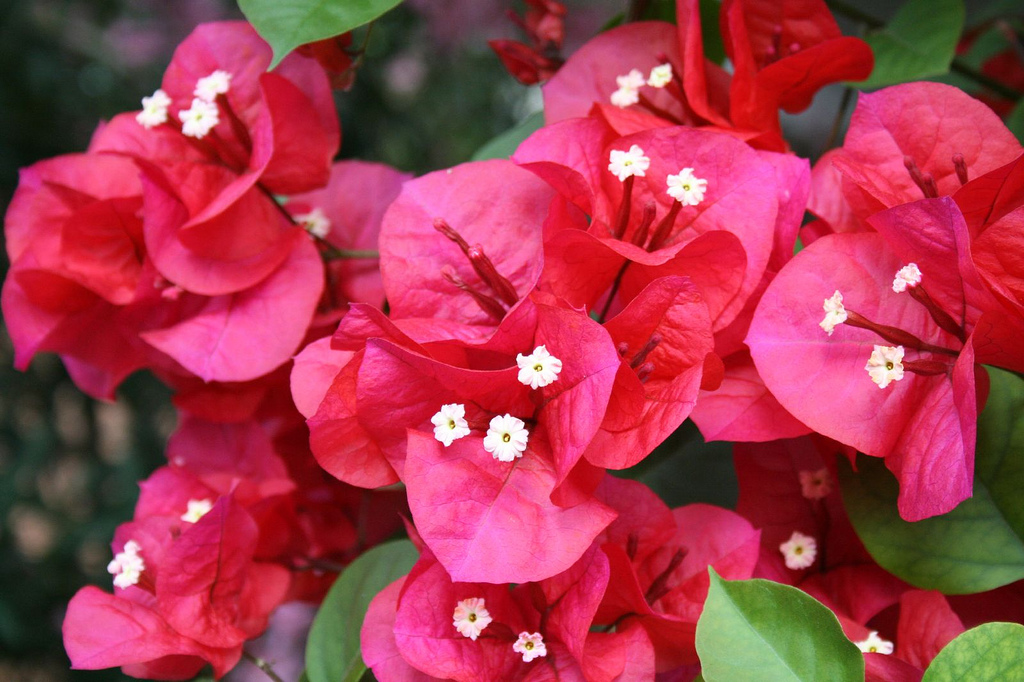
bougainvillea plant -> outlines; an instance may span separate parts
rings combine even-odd
[[[834,8],[867,34],[845,36],[823,0],[636,2],[573,54],[563,54],[566,7],[554,0],[527,0],[524,16],[508,9],[529,42],[493,39],[496,57],[523,84],[543,82],[544,124],[505,138],[500,153],[416,177],[370,160],[337,160],[341,133],[332,90],[350,87],[363,58],[349,34],[397,3],[245,0],[246,21],[201,25],[178,47],[156,92],[97,128],[88,149],[26,167],[4,222],[10,267],[1,300],[20,368],[41,352],[57,353],[82,392],[109,401],[128,374],[147,369],[173,389],[179,425],[167,444],[167,463],[143,482],[134,515],[111,538],[110,585],[84,587],[71,601],[62,627],[73,669],[121,668],[128,676],[173,680],[226,675],[245,657],[277,681],[273,664],[246,649],[287,602],[322,603],[304,654],[307,680],[866,680],[1024,679],[1024,192],[1024,151],[1008,124],[981,100],[951,85],[919,80],[948,73],[964,20],[962,4],[909,1],[886,25],[841,2]],[[847,129],[814,164],[794,152],[779,113],[799,113],[830,83],[855,93],[863,80]],[[694,498],[674,506],[654,492],[667,480],[707,487],[687,448],[666,460],[667,444],[701,438],[730,444],[739,500],[729,509]],[[1018,133],[1024,116],[1013,84],[954,60],[959,76],[977,76]],[[1021,57],[1023,26],[1017,17],[997,24]]]

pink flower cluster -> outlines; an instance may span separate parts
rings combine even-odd
[[[11,264],[2,301],[21,367],[38,351],[58,352],[82,390],[108,399],[125,375],[146,367],[172,386],[183,418],[168,448],[169,463],[144,483],[134,519],[119,529],[113,543],[114,594],[87,587],[71,601],[63,630],[75,668],[120,667],[135,676],[185,680],[209,662],[219,678],[283,600],[319,598],[337,568],[399,527],[405,502],[420,561],[372,602],[362,630],[363,657],[379,680],[639,680],[696,673],[695,628],[709,590],[709,566],[726,579],[766,578],[797,586],[831,607],[878,679],[916,679],[939,648],[1006,595],[953,599],[912,589],[877,566],[855,535],[839,499],[835,458],[859,451],[884,460],[900,481],[900,513],[910,521],[946,513],[971,494],[977,416],[987,394],[986,364],[1024,372],[1023,149],[990,109],[950,86],[916,82],[861,96],[844,145],[815,166],[788,151],[778,110],[801,111],[824,84],[868,76],[872,52],[862,40],[842,36],[823,2],[725,0],[720,17],[731,74],[704,59],[698,1],[680,0],[677,26],[647,21],[604,32],[572,56],[544,88],[547,123],[506,159],[468,163],[413,179],[378,164],[332,161],[340,140],[327,74],[316,61],[295,53],[269,73],[270,49],[244,24],[203,25],[184,42],[140,114],[121,114],[97,131],[88,151],[28,167],[6,218]],[[671,510],[644,485],[608,474],[637,465],[689,417],[709,440],[733,440],[741,494],[736,512],[698,503]],[[528,30],[560,45],[560,4],[532,2]]]

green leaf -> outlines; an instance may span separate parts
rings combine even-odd
[[[270,68],[274,68],[287,54],[300,45],[340,35],[372,21],[399,4],[403,0],[238,0],[240,8],[248,20],[273,49],[274,57]]]
[[[864,660],[860,651],[844,634],[837,618],[827,607],[798,589],[766,580],[724,581],[709,567],[711,578],[710,592],[696,629],[696,647],[706,682],[783,682],[798,681],[863,682],[865,674]]]
[[[958,682],[965,679],[974,682],[1002,682],[1010,680],[1024,680],[1024,627],[1019,624],[994,622],[981,625],[963,633],[943,648],[930,664],[921,682]]]
[[[719,19],[721,4],[720,0],[699,0],[700,10],[702,35],[705,57],[711,61],[720,65],[724,63],[726,55]]]
[[[332,587],[315,617],[306,646],[306,674],[310,682],[358,682],[367,669],[361,658],[360,647],[360,631],[369,603],[379,591],[409,571],[418,557],[418,552],[408,539],[380,545],[366,552],[345,569]]]
[[[858,460],[859,473],[854,474],[846,464],[840,470],[842,495],[850,519],[869,552],[882,567],[918,587],[938,590],[946,594],[962,594],[986,591],[1024,578],[1024,508],[1020,504],[1020,491],[1024,485],[1024,381],[1011,373],[990,368],[991,387],[988,403],[979,419],[973,496],[945,515],[912,523],[901,520],[896,507],[898,488],[896,481],[879,458],[863,457]]]
[[[1021,99],[1007,117],[1006,122],[1007,126],[1024,145],[1024,99]]]
[[[867,80],[856,84],[861,89],[871,89],[940,75],[948,73],[965,20],[964,0],[911,0],[902,5],[888,25],[864,36],[875,54],[875,69]]]
[[[476,161],[500,158],[509,158],[516,150],[520,143],[541,127],[544,122],[543,112],[535,112],[513,127],[501,133],[483,145],[472,155],[471,160]]]

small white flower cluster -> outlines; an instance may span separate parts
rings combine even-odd
[[[150,129],[166,122],[168,118],[168,111],[171,101],[165,91],[161,89],[157,89],[151,96],[142,98],[142,111],[139,112],[136,117],[137,122],[145,128]]]
[[[522,457],[528,442],[529,433],[523,421],[508,414],[491,418],[488,430],[483,442],[484,449],[496,459],[503,462],[511,462],[518,458]]]
[[[903,361],[905,350],[903,346],[886,346],[874,345],[872,353],[865,367],[871,378],[881,389],[886,388],[891,382],[903,379],[904,375]]]
[[[789,540],[781,544],[779,548],[784,557],[787,568],[794,570],[800,570],[808,568],[814,563],[817,552],[816,539],[794,530]]]
[[[297,215],[294,216],[295,221],[303,226],[305,230],[315,237],[321,239],[327,238],[333,224],[320,207],[314,207],[310,212]]]
[[[509,414],[491,418],[483,444],[484,449],[499,461],[511,462],[522,456],[528,444],[529,432],[525,426],[525,422]],[[539,345],[529,355],[517,354],[518,381],[533,390],[554,383],[562,369],[562,361],[548,352],[545,345]],[[465,405],[454,403],[442,405],[441,410],[431,417],[431,421],[434,426],[434,437],[447,448],[456,440],[468,435],[471,431],[465,417]]]
[[[201,139],[219,124],[219,110],[215,103],[196,98],[192,101],[190,109],[179,112],[178,116],[182,123],[182,133],[187,136]]]
[[[848,316],[843,303],[843,296],[837,289],[831,298],[825,299],[823,307],[826,313],[825,317],[819,324],[822,329],[831,337],[836,326],[845,322]]]
[[[485,599],[477,597],[457,601],[453,616],[453,625],[461,635],[475,641],[493,620],[485,605]],[[547,652],[543,637],[539,632],[533,633],[522,631],[513,646],[513,651],[522,654],[524,662],[530,662],[536,658],[546,656]]]
[[[465,417],[465,405],[455,403],[442,405],[440,411],[431,417],[431,421],[434,425],[434,437],[446,447],[450,446],[454,441],[469,434],[470,430]]]
[[[546,656],[547,653],[546,646],[540,633],[529,633],[524,631],[519,634],[518,640],[513,644],[513,651],[522,654],[524,662],[530,662],[536,658]]]
[[[225,94],[229,91],[231,78],[231,74],[222,70],[217,70],[207,76],[199,79],[193,93],[194,98],[213,103],[219,95]]]
[[[208,499],[202,499],[198,500],[189,500],[187,503],[187,511],[179,517],[183,521],[190,523],[196,523],[212,509],[213,505],[212,501]]]
[[[139,582],[142,573],[145,569],[145,561],[140,554],[141,548],[135,540],[130,540],[125,543],[122,552],[116,554],[107,567],[107,572],[114,576],[113,584],[117,587],[124,589]]]
[[[179,111],[178,116],[182,124],[182,133],[187,136],[202,139],[220,122],[216,98],[228,92],[230,88],[231,74],[222,70],[217,70],[209,75],[198,80],[193,93],[194,98],[189,109]],[[144,128],[149,129],[167,122],[171,99],[164,90],[158,89],[151,96],[142,98],[142,110],[135,118]]]
[[[693,168],[683,168],[677,175],[667,175],[667,193],[673,198],[685,206],[695,206],[701,203],[704,199],[708,183],[706,179],[696,177]]]
[[[231,74],[221,70],[217,70],[207,76],[199,79],[193,93],[194,97],[189,110],[179,112],[179,117],[182,122],[182,131],[184,135],[201,139],[207,135],[219,122],[219,110],[216,103],[217,96],[225,94],[229,91]]]
[[[892,286],[892,290],[896,293],[903,293],[909,288],[913,288],[919,285],[922,280],[922,273],[919,268],[915,263],[910,263],[903,267],[896,273]]]
[[[877,631],[870,631],[868,637],[862,641],[854,642],[859,649],[865,653],[875,653],[888,655],[892,654],[894,650],[894,643],[880,637]]]
[[[518,378],[519,382],[533,389],[547,386],[555,381],[562,369],[562,361],[548,352],[545,345],[538,345],[530,355],[517,354],[517,364],[519,369]]]
[[[645,85],[658,89],[664,88],[671,82],[673,77],[671,64],[666,63],[654,67],[646,79],[638,69],[632,69],[629,73],[615,77],[618,88],[610,96],[611,105],[621,108],[625,108],[639,102],[639,90]]]
[[[485,605],[485,600],[481,598],[469,598],[458,602],[453,615],[453,625],[461,635],[475,641],[485,628],[493,621]]]
[[[625,181],[629,176],[644,177],[646,171],[650,165],[650,158],[646,156],[642,148],[634,144],[628,151],[618,150],[610,150],[608,170],[621,181]]]

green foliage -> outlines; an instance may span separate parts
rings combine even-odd
[[[732,455],[732,443],[723,441],[705,442],[693,422],[688,420],[646,458],[635,466],[625,470],[608,472],[614,475],[638,481],[646,485],[671,507],[695,503],[705,503],[731,509],[735,507],[738,497],[738,486]]]
[[[476,161],[500,158],[508,159],[519,145],[523,141],[544,124],[544,112],[534,112],[525,119],[510,129],[505,131],[484,144],[472,155],[471,160]]]
[[[1013,680],[1024,680],[1024,625],[994,622],[981,625],[963,633],[951,642],[935,657],[925,673],[922,682],[956,682],[969,679],[973,682],[999,682]]]
[[[287,54],[300,45],[340,35],[374,20],[399,4],[402,0],[239,0],[240,9],[257,31],[273,48],[274,56],[271,68],[277,65]]]
[[[700,0],[700,7],[702,34],[705,57],[716,64],[722,64],[726,57],[724,43],[720,28],[719,19],[721,4],[720,0]]]
[[[697,624],[696,646],[706,682],[742,682],[746,680],[761,682],[804,681],[860,682],[865,676],[864,660],[860,651],[844,634],[837,618],[827,607],[798,589],[766,580],[724,581],[710,568],[711,586],[704,610]]]
[[[870,89],[942,75],[948,72],[965,20],[964,0],[911,0],[899,8],[889,25],[868,34],[865,38],[874,51],[875,67],[871,77],[857,85],[861,88]]]
[[[1024,145],[1024,99],[1021,99],[1007,117],[1006,122],[1007,126]]]
[[[857,475],[844,465],[840,473],[844,503],[858,534],[870,553],[882,567],[918,587],[938,590],[948,594],[963,594],[989,590],[1024,578],[1024,509],[1020,504],[1019,492],[1024,484],[1024,381],[1011,373],[990,368],[991,388],[988,403],[979,420],[975,470],[974,495],[948,514],[912,523],[902,520],[896,509],[897,483],[878,458],[860,458]]]
[[[418,557],[418,552],[408,539],[384,544],[369,550],[346,568],[332,587],[317,613],[310,632],[306,650],[306,672],[309,682],[358,682],[368,669],[360,657],[360,630],[370,602],[379,591],[409,571]]]

